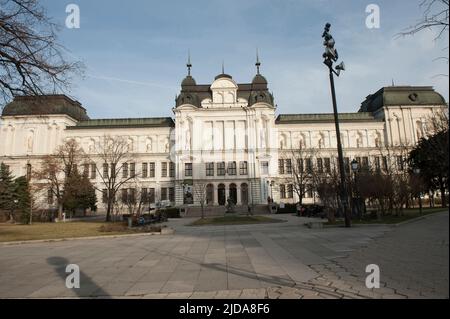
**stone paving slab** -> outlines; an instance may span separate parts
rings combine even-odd
[[[0,298],[30,297],[35,298],[83,298],[88,297],[111,298],[290,298],[401,298],[408,297],[419,298],[448,297],[448,214],[437,215],[398,227],[373,227],[309,229],[303,226],[305,219],[292,216],[280,216],[286,223],[250,225],[205,227],[194,227],[184,226],[191,220],[181,219],[168,223],[176,230],[175,235],[97,239],[86,245],[86,241],[51,242],[9,246],[0,246]],[[379,263],[381,268],[382,288],[369,290],[364,285],[365,267],[369,263]],[[73,263],[80,265],[82,289],[70,290],[65,287],[65,264]]]

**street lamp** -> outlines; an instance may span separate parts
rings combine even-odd
[[[419,192],[419,214],[422,215],[422,201],[421,194],[422,196],[420,189]],[[413,171],[415,175],[420,176],[420,172],[421,172],[420,168],[414,168]],[[420,186],[420,181],[418,181],[418,182]]]
[[[334,82],[334,74],[339,76],[341,71],[345,70],[345,64],[342,62],[333,69],[333,63],[338,60],[338,55],[337,51],[334,47],[335,41],[329,31],[332,24],[328,23],[325,26],[322,36],[324,39],[325,52],[323,53],[324,63],[329,68],[329,75],[331,90],[336,134],[340,175],[340,193],[341,203],[344,211],[345,223],[345,227],[351,227],[351,221],[348,206],[348,194],[347,190],[343,155],[340,132],[339,125],[337,106]]]
[[[357,213],[359,217],[360,215],[359,196],[359,195],[357,183],[357,173],[359,166],[359,164],[357,160],[355,159],[353,159],[351,163],[351,168],[354,174],[354,187],[355,191],[356,203]]]

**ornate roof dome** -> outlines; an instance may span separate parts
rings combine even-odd
[[[252,81],[252,84],[266,84],[268,83],[265,77],[258,73],[259,74],[256,74]]]
[[[218,75],[215,77],[215,80],[222,78],[225,78],[232,79],[232,76],[224,73],[222,73]]]
[[[183,79],[183,80],[181,84],[182,87],[187,86],[195,86],[196,84],[196,82],[194,78],[190,75],[189,75],[187,76]]]

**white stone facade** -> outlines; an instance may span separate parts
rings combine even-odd
[[[138,176],[146,164],[147,177],[140,177],[141,185],[155,190],[155,201],[165,201],[177,206],[199,204],[194,194],[193,204],[186,200],[186,194],[192,191],[192,185],[199,182],[208,184],[208,205],[224,205],[227,198],[233,196],[238,205],[255,204],[266,204],[269,196],[276,202],[297,202],[296,194],[286,194],[286,187],[283,192],[280,185],[289,184],[289,173],[279,169],[280,159],[287,159],[292,149],[314,150],[315,157],[334,160],[337,156],[335,127],[332,114],[312,114],[276,115],[276,108],[266,86],[265,79],[258,74],[251,84],[237,84],[229,75],[221,74],[210,85],[197,86],[191,77],[187,76],[189,83],[183,82],[182,91],[173,110],[175,118],[166,120],[167,125],[146,125],[146,119],[92,120],[80,120],[64,111],[59,114],[37,114],[21,110],[16,112],[13,105],[5,107],[0,120],[0,162],[6,163],[15,176],[27,175],[27,169],[38,167],[40,158],[51,153],[67,139],[76,139],[86,153],[94,153],[96,143],[105,135],[124,137],[128,140]],[[341,115],[340,126],[345,157],[352,159],[357,157],[366,158],[371,163],[380,153],[380,149],[414,145],[423,134],[429,118],[433,113],[447,106],[444,99],[429,87],[391,87],[382,89],[371,97],[379,95],[386,101],[391,97],[399,98],[401,104],[389,103],[362,105],[360,112]],[[412,98],[410,103],[404,103],[404,95],[411,97],[414,93],[425,97],[419,105]],[[307,194],[303,202],[313,202],[318,200],[314,194]],[[91,180],[101,190],[101,180],[97,173]],[[99,210],[104,209],[100,190],[97,195]]]

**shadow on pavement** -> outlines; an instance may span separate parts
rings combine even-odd
[[[73,291],[79,296],[77,297],[94,297],[99,296],[107,298],[110,296],[88,276],[80,270],[80,288],[66,288]],[[72,264],[65,257],[54,256],[47,258],[47,263],[53,266],[55,271],[63,280],[63,284],[65,287],[66,277],[71,274],[66,272],[66,265]]]

